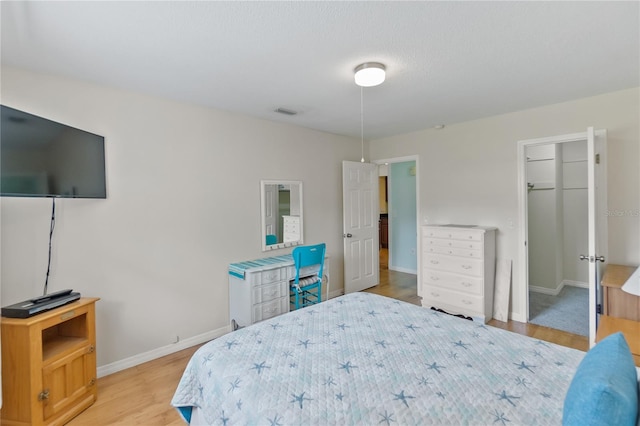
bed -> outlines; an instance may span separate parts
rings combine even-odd
[[[223,336],[202,346],[188,363],[172,401],[186,422],[194,425],[205,424],[249,425],[332,424],[456,424],[537,425],[562,423],[565,397],[585,353],[370,293],[353,293],[258,323]],[[637,378],[632,364],[636,411],[633,418],[637,416]]]

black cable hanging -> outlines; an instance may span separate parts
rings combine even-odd
[[[48,255],[48,262],[45,282],[44,287],[43,296],[47,294],[48,282],[50,271],[51,260],[52,244],[52,239],[54,231],[55,225],[55,197],[52,197],[52,214],[51,219],[49,236]]]

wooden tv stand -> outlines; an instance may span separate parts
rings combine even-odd
[[[82,298],[76,301],[27,319],[1,317],[2,358],[2,398],[1,425],[62,425],[94,403],[97,395],[96,372],[95,303],[99,298]]]

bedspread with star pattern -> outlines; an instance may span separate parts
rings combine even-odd
[[[187,423],[191,418],[191,407],[198,407],[198,417],[208,424],[235,425],[351,425],[360,424],[489,425],[561,424],[563,401],[573,375],[585,353],[370,293],[353,293],[258,323],[225,335],[202,346],[188,363],[172,401]]]

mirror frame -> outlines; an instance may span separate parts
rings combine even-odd
[[[261,180],[261,241],[262,251],[268,251],[301,245],[304,243],[304,231],[303,208],[303,185],[302,181],[274,180]],[[267,245],[266,242],[267,228],[266,213],[266,185],[297,185],[299,189],[298,194],[300,202],[299,211],[300,225],[300,238],[296,241],[279,242],[275,244]]]

